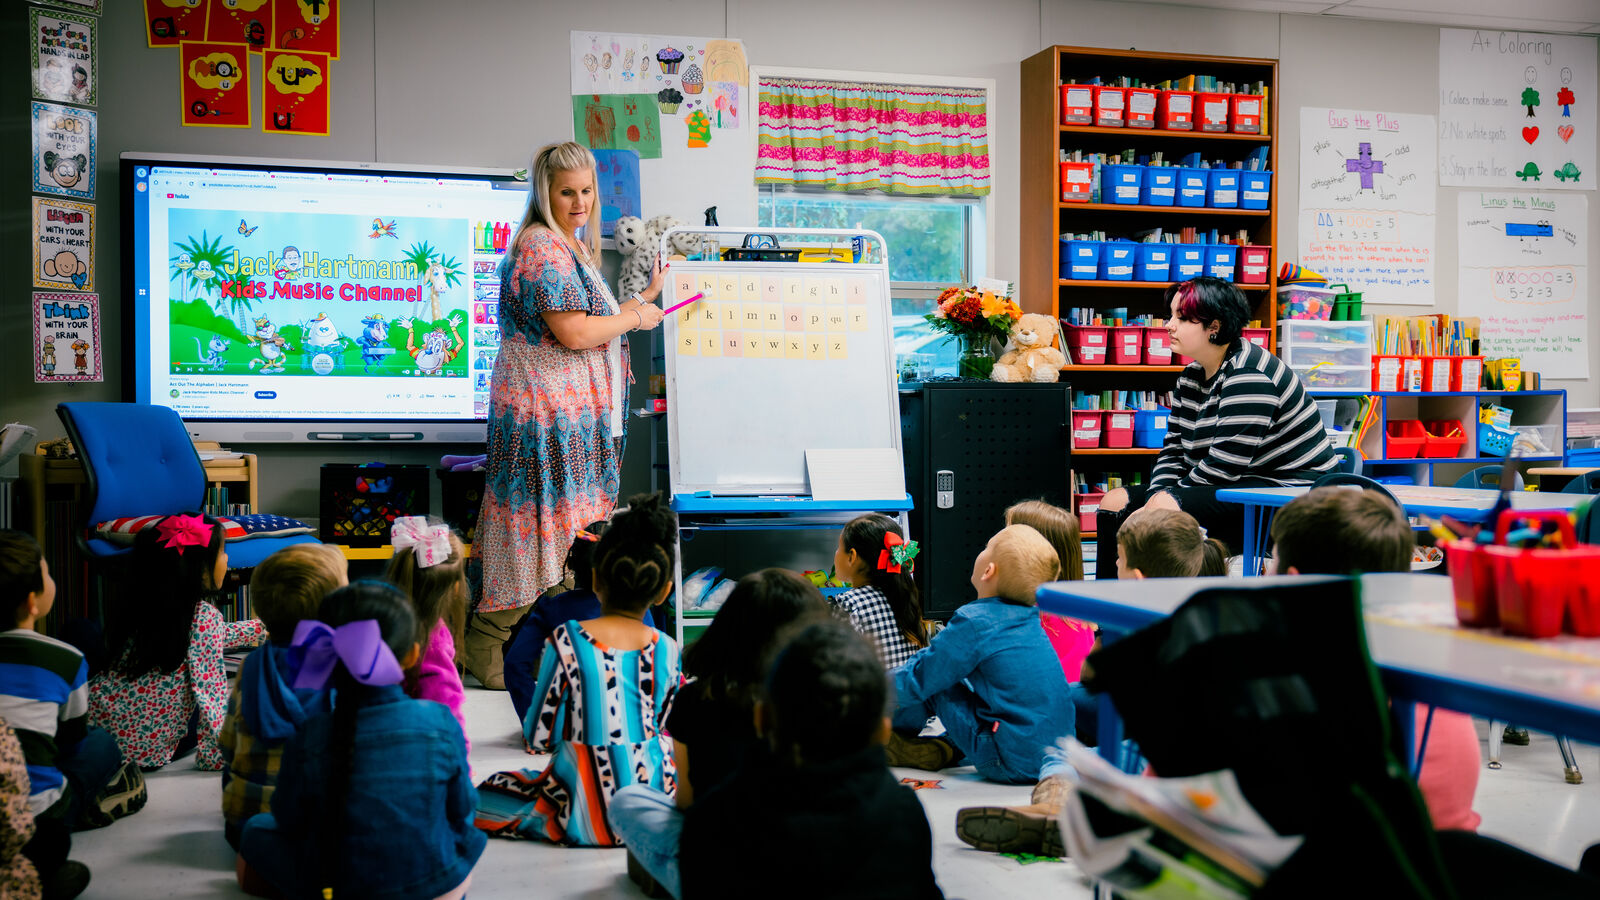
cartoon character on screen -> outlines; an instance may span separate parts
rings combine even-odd
[[[407,330],[407,350],[417,363],[422,375],[436,375],[459,354],[464,345],[457,329],[465,321],[459,312],[452,312],[449,317],[450,337],[454,339],[453,346],[448,343],[444,329],[435,328],[424,336],[424,345],[419,349],[414,342],[414,332],[415,318],[397,320],[396,325]]]
[[[89,343],[80,338],[71,343],[71,347],[74,352],[74,365],[79,375],[83,375],[87,373],[88,366],[87,353],[90,347]]]
[[[380,218],[374,218],[372,221],[372,230],[368,238],[375,239],[385,236],[398,239],[396,231],[396,221],[392,220],[386,223]]]
[[[46,339],[43,343],[41,349],[41,367],[45,376],[50,377],[54,376],[57,364],[54,344],[52,340]]]
[[[258,347],[260,356],[250,360],[248,367],[253,373],[258,364],[262,365],[261,374],[285,372],[286,353],[293,349],[277,331],[276,327],[266,316],[254,319],[255,331],[247,343],[251,346]]]
[[[294,280],[299,277],[303,268],[303,263],[300,251],[294,245],[288,245],[282,252],[279,267],[274,270],[274,277],[280,280]]]
[[[202,347],[201,341],[198,335],[194,337],[197,349],[198,362],[211,367],[220,371],[225,368],[225,361],[222,354],[229,348],[231,342],[219,335],[213,335],[209,341],[207,347]],[[209,354],[204,353],[208,347]]]
[[[387,343],[389,332],[389,325],[381,314],[375,313],[361,320],[364,329],[356,341],[362,352],[361,356],[365,371],[370,372],[373,365],[381,366],[389,355],[395,352]]]

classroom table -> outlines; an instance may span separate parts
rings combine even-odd
[[[1307,486],[1288,487],[1220,489],[1216,496],[1219,501],[1243,505],[1244,527],[1242,554],[1243,570],[1247,576],[1258,574],[1274,512],[1311,489]],[[1447,515],[1466,523],[1484,523],[1500,495],[1499,490],[1409,485],[1383,485],[1398,499],[1408,515],[1437,517]],[[1512,509],[1526,511],[1553,510],[1570,510],[1591,499],[1586,495],[1545,492],[1511,491]]]
[[[1424,574],[1379,574],[1360,577],[1369,652],[1396,707],[1405,748],[1415,748],[1413,703],[1437,706],[1593,743],[1600,742],[1600,639],[1563,636],[1546,639],[1511,638],[1494,629],[1468,629],[1455,624],[1451,580]],[[1043,612],[1099,623],[1105,642],[1165,618],[1198,590],[1222,586],[1250,589],[1307,582],[1323,576],[1271,576],[1247,580],[1204,578],[1053,582],[1039,587],[1038,604]],[[1098,747],[1103,757],[1121,766],[1122,725],[1107,695],[1100,695]],[[1420,764],[1420,749],[1409,762],[1414,772]]]
[[[1538,477],[1539,490],[1560,491],[1573,479],[1597,470],[1597,467],[1542,466],[1529,468],[1526,473]]]

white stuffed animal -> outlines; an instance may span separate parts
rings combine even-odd
[[[684,224],[670,215],[658,215],[646,222],[631,216],[622,217],[615,223],[614,232],[617,249],[625,258],[619,273],[617,297],[624,299],[644,289],[649,283],[651,271],[662,234],[671,228]],[[671,238],[668,249],[669,255],[676,253],[687,256],[697,251],[700,244],[700,237],[681,232]]]

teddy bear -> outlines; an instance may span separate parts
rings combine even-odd
[[[613,233],[617,251],[625,257],[618,278],[618,298],[625,298],[644,289],[649,283],[655,253],[659,245],[661,235],[671,228],[685,224],[669,215],[662,214],[647,221],[631,216],[624,216],[615,221]],[[678,233],[669,240],[668,257],[675,254],[686,257],[698,250],[701,240],[699,236],[687,233]]]
[[[1023,314],[1014,324],[1004,353],[992,368],[991,380],[998,382],[1055,382],[1059,380],[1061,366],[1065,365],[1065,356],[1051,344],[1057,333],[1056,323],[1050,316],[1034,313]]]

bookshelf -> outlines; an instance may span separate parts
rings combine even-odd
[[[1278,78],[1276,60],[1053,45],[1021,61],[1021,195],[1019,301],[1024,310],[1059,318],[1063,309],[1085,307],[1103,309],[1127,307],[1129,316],[1167,316],[1161,297],[1170,283],[1061,279],[1059,234],[1101,231],[1123,236],[1157,227],[1172,231],[1190,225],[1227,233],[1245,230],[1252,244],[1274,247],[1266,284],[1238,284],[1253,307],[1252,315],[1276,337],[1275,295],[1276,287]],[[1159,151],[1170,161],[1196,151],[1205,159],[1236,160],[1262,145],[1268,148],[1268,167],[1274,174],[1266,210],[1070,202],[1061,200],[1059,153],[1076,149],[1110,154],[1132,149],[1138,155]],[[1130,75],[1148,85],[1189,75],[1210,75],[1236,83],[1264,82],[1268,90],[1260,135],[1071,125],[1061,123],[1061,84]],[[1075,390],[1171,390],[1182,366],[1067,365],[1062,374]],[[1110,472],[1148,476],[1156,449],[1072,450],[1075,470],[1100,474]]]

